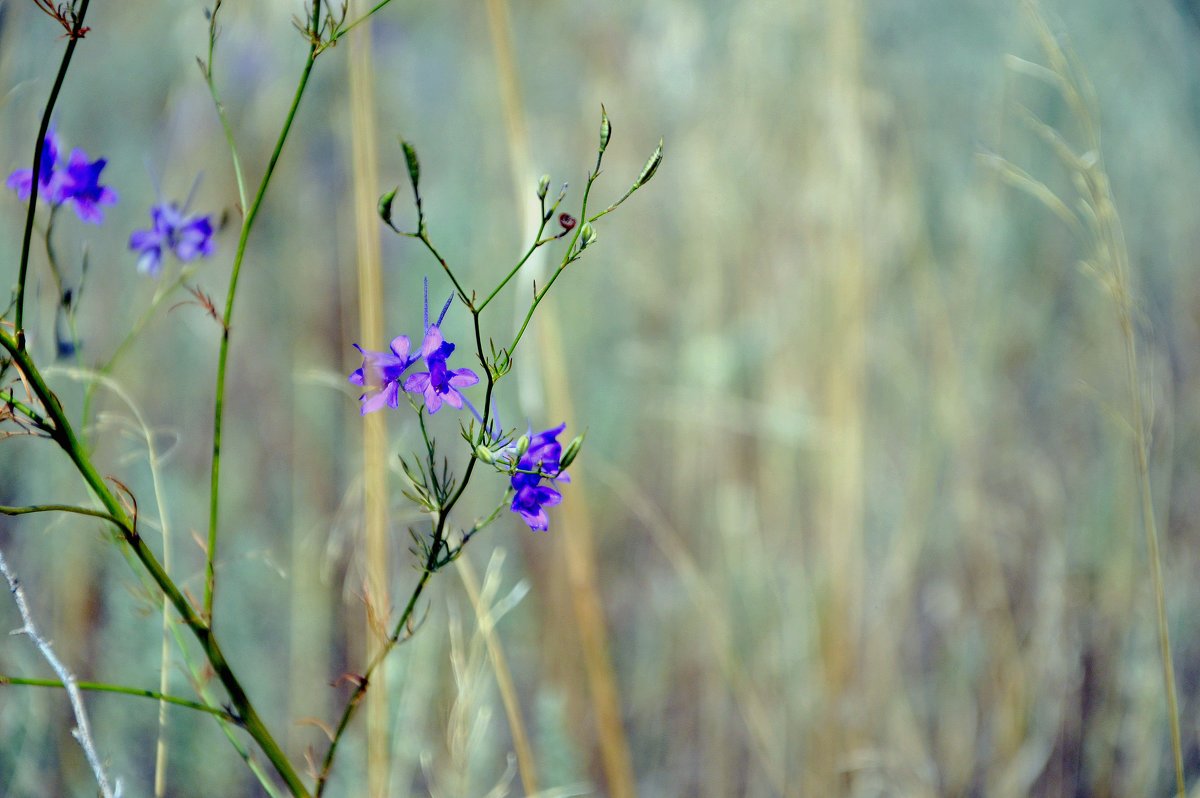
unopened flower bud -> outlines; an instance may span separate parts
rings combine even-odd
[[[580,249],[581,251],[593,243],[596,239],[597,235],[592,225],[585,222],[580,233]]]
[[[524,455],[530,446],[530,437],[527,435],[521,435],[516,442],[516,452],[518,458]]]
[[[560,470],[565,469],[575,460],[582,446],[586,432],[571,440],[564,451],[560,459]]]
[[[392,216],[392,207],[395,196],[398,189],[393,189],[380,197],[377,208],[380,218],[386,223],[390,225]]]
[[[537,193],[539,200],[544,200],[547,195],[550,181],[550,177],[548,174],[544,174],[540,179],[538,184]]]
[[[660,139],[658,146],[643,168],[634,185],[634,189],[639,188],[647,183],[653,176],[661,163],[663,156],[663,141]]]
[[[611,134],[611,125],[604,107],[602,103],[602,121],[600,131],[600,136],[599,153],[604,153],[609,141]]]
[[[475,456],[486,464],[491,464],[495,462],[494,453],[487,447],[482,444],[480,444],[475,447]]]
[[[577,225],[577,220],[568,213],[561,213],[558,218],[559,223],[565,233],[573,229]]]
[[[420,166],[415,150],[407,141],[401,140],[400,142],[405,158],[407,168],[414,191],[418,190],[420,174]]]

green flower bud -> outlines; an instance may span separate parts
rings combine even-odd
[[[492,464],[495,460],[493,452],[487,447],[482,444],[480,444],[475,447],[474,453],[477,458],[486,464]]]
[[[407,142],[401,139],[400,143],[404,153],[407,167],[414,190],[415,192],[418,187],[420,175],[420,166],[415,149]]]
[[[586,433],[576,437],[569,442],[560,459],[560,469],[567,469],[576,458],[582,446]]]
[[[516,450],[518,458],[524,455],[530,446],[530,439],[528,435],[521,435],[516,442]]]
[[[544,174],[540,179],[538,184],[537,195],[540,200],[544,200],[547,195],[550,181],[550,177],[548,174]]]
[[[398,189],[394,189],[382,195],[379,200],[377,206],[378,214],[385,223],[391,225],[392,211],[393,202]]]
[[[653,176],[661,163],[663,156],[663,141],[661,138],[658,146],[643,168],[634,185],[634,189],[639,188],[648,182]]]
[[[579,249],[581,251],[593,243],[596,239],[597,235],[593,227],[590,223],[585,223],[580,232],[580,242]]]
[[[602,121],[600,131],[600,137],[599,152],[603,154],[608,144],[611,134],[611,125],[604,107],[602,103]]]

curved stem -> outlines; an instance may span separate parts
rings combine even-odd
[[[214,418],[208,530],[206,554],[203,614],[212,623],[215,586],[215,564],[217,551],[218,533],[220,467],[225,387],[230,337],[230,326],[240,273],[245,254],[248,238],[262,204],[266,191],[287,139],[319,51],[318,32],[320,1],[314,0],[310,30],[313,40],[302,74],[284,123],[253,202],[246,211],[234,259],[223,318],[223,329],[218,359],[214,406]]]
[[[18,506],[8,506],[0,505],[0,515],[16,516],[17,515],[48,512],[62,512],[93,517],[109,522],[120,527],[122,521],[117,517],[105,512],[78,506],[62,504],[44,504],[42,505]]]
[[[229,722],[238,723],[238,718],[226,710],[176,696],[152,690],[123,685],[95,682],[75,681],[75,686],[84,691],[113,693],[151,699],[210,714]],[[17,677],[0,674],[0,685],[16,685],[36,687],[65,688],[65,684],[60,680]]]
[[[84,29],[84,20],[91,0],[82,0],[72,30],[67,33],[68,41],[53,85],[44,110],[39,130],[32,167],[31,189],[23,236],[18,281],[15,317],[16,345],[18,349],[25,350],[25,333],[23,324],[25,291],[35,212],[39,189],[39,180],[43,149],[53,111],[76,47]]]

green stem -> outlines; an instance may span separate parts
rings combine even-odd
[[[501,291],[511,280],[532,255],[537,248],[547,242],[541,238],[553,210],[550,215],[543,213],[542,221],[536,234],[533,243],[524,255],[492,292],[478,305],[477,310],[481,312]]]
[[[217,33],[217,18],[223,0],[216,0],[210,14],[208,57],[203,72],[229,148],[239,197],[239,208],[244,214],[246,206],[246,191],[242,167],[233,132],[215,84],[213,73],[213,59]]]
[[[253,202],[246,211],[234,259],[223,319],[223,329],[218,358],[214,405],[214,418],[208,530],[206,554],[203,614],[212,623],[215,586],[215,570],[218,536],[220,466],[225,388],[230,337],[230,327],[241,269],[245,254],[248,238],[262,204],[268,186],[289,134],[319,51],[318,30],[320,1],[313,0],[311,31],[313,38],[301,77],[282,128]]]
[[[573,260],[579,257],[576,247],[583,229],[583,221],[577,227],[560,264],[543,287],[535,293],[534,298],[520,328],[508,350],[510,356],[514,353],[536,309],[560,275]],[[596,168],[589,176],[585,187],[579,219],[586,219],[587,206],[591,188],[599,174],[600,158],[598,158]]]
[[[84,21],[90,0],[82,0],[72,30],[67,33],[68,41],[53,85],[44,110],[39,130],[32,167],[31,189],[22,243],[17,292],[15,319],[15,342],[18,349],[25,350],[25,333],[23,324],[25,291],[35,212],[39,189],[39,179],[43,148],[53,111],[76,47],[84,29]]]
[[[41,402],[54,426],[52,436],[68,456],[93,493],[107,511],[110,519],[146,571],[167,597],[200,644],[215,673],[228,693],[233,706],[244,727],[266,755],[295,796],[306,798],[310,795],[303,782],[262,720],[228,663],[211,629],[197,613],[136,530],[135,520],[130,517],[125,507],[100,476],[74,431],[57,397],[49,388],[30,358],[9,335],[0,331],[0,346],[7,350]]]
[[[82,690],[94,692],[104,692],[148,698],[210,714],[229,722],[237,723],[238,719],[226,710],[183,698],[152,690],[122,685],[95,682],[75,681],[75,685]],[[62,680],[16,677],[0,674],[0,685],[16,685],[38,687],[66,688]]]
[[[16,516],[17,515],[48,512],[63,512],[93,517],[112,523],[118,526],[122,524],[122,520],[115,516],[105,512],[88,508],[63,504],[45,504],[41,505],[19,506],[8,506],[0,505],[0,515]]]

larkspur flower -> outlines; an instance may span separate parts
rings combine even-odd
[[[41,160],[39,167],[39,194],[53,205],[62,202],[62,193],[63,174],[55,169],[58,162],[60,143],[56,133],[51,127],[43,141]],[[33,168],[15,170],[6,181],[6,186],[17,192],[19,199],[27,200],[31,193],[33,180]]]
[[[440,332],[440,326],[453,299],[453,295],[447,300],[435,322],[431,324],[429,319],[428,284],[426,279],[424,293],[424,315],[425,336],[419,353],[410,355],[410,340],[405,336],[397,336],[391,343],[389,353],[364,350],[357,344],[353,344],[364,356],[363,364],[349,376],[350,383],[374,389],[361,395],[361,413],[365,415],[386,406],[398,408],[402,377],[407,369],[423,358],[430,371],[412,374],[403,384],[403,390],[423,394],[429,413],[435,413],[444,402],[460,409],[466,400],[456,389],[478,383],[478,377],[468,369],[449,370],[446,363],[456,346],[444,340]]]
[[[168,251],[184,262],[211,255],[215,248],[213,237],[214,230],[210,215],[190,216],[175,203],[161,203],[151,207],[152,226],[150,230],[137,230],[130,236],[129,249],[141,252],[137,267],[139,272],[157,278],[161,272],[163,255]]]
[[[103,221],[103,215],[98,206],[116,204],[117,194],[111,187],[99,185],[100,174],[107,162],[104,157],[90,162],[85,152],[79,149],[73,149],[64,170],[58,168],[59,154],[61,145],[56,134],[51,129],[43,141],[42,156],[38,175],[39,195],[55,207],[69,201],[73,203],[77,214],[82,221],[98,224]],[[27,199],[32,192],[33,176],[32,168],[17,170],[9,176],[6,185],[17,192],[19,198]]]
[[[349,381],[354,384],[370,388],[375,392],[367,392],[360,396],[362,416],[386,406],[397,408],[399,403],[400,379],[408,368],[419,359],[418,355],[409,356],[410,342],[406,335],[394,338],[390,345],[390,352],[381,352],[364,350],[357,344],[353,344],[364,356],[363,364],[349,376]]]
[[[456,346],[445,341],[437,325],[430,325],[427,330],[421,351],[421,358],[425,361],[428,371],[413,373],[404,383],[405,391],[423,394],[426,409],[431,415],[437,412],[444,402],[457,409],[462,409],[464,399],[457,389],[477,384],[479,377],[469,369],[450,369],[446,361]]]
[[[63,190],[65,201],[73,202],[77,214],[82,221],[97,224],[103,222],[103,215],[98,206],[117,203],[117,194],[112,188],[99,185],[100,174],[107,162],[103,157],[91,162],[84,151],[74,148],[69,159]]]
[[[562,448],[556,438],[566,428],[564,424],[530,436],[528,446],[517,462],[518,473],[512,474],[511,483],[515,493],[510,509],[522,517],[532,531],[544,531],[548,529],[548,517],[543,507],[558,505],[562,500],[562,494],[554,488],[541,484],[543,478],[547,478],[553,483],[570,483],[570,476],[560,469]]]

